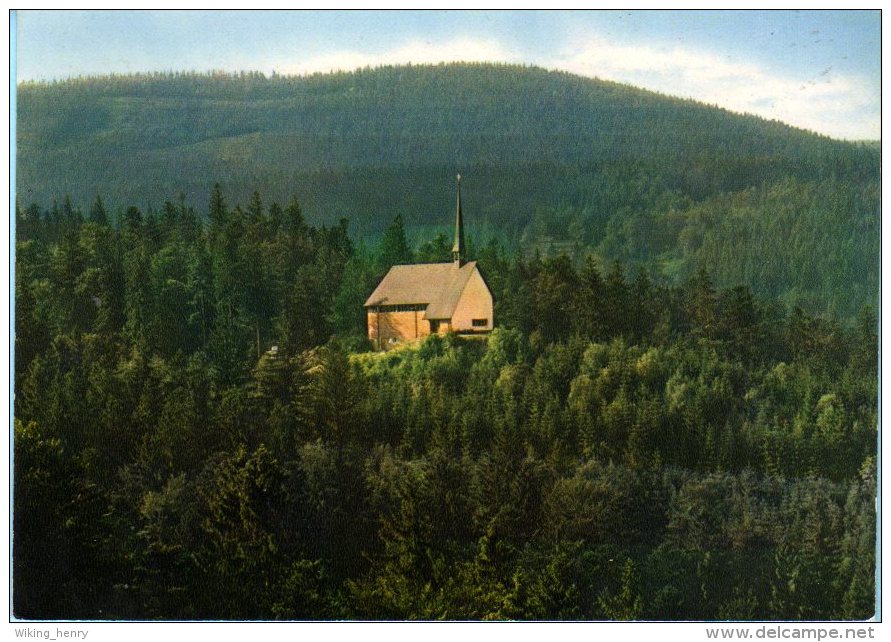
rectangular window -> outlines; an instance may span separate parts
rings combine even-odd
[[[397,305],[386,305],[376,306],[372,309],[376,312],[401,312],[422,311],[426,310],[427,304],[399,304]]]
[[[472,326],[475,327],[486,327],[488,323],[488,319],[473,319],[472,322]]]

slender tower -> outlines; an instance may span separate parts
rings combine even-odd
[[[461,177],[459,173],[457,176],[457,201],[455,231],[455,241],[452,250],[453,259],[455,266],[459,268],[463,265],[465,248],[461,200],[460,183]]]

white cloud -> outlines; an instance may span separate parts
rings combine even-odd
[[[617,44],[593,37],[556,56],[547,66],[590,77],[597,77],[721,106],[733,111],[753,114],[841,138],[880,138],[879,93],[865,78],[836,74],[829,68],[811,78],[799,78],[771,72],[755,64],[736,62],[715,53],[677,46],[664,47]]]

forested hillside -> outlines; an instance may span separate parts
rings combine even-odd
[[[84,211],[66,202],[57,210],[19,209],[16,268],[13,610],[17,617],[76,619],[864,619],[874,614],[876,554],[877,335],[874,312],[864,307],[855,324],[842,324],[754,295],[748,287],[718,288],[705,270],[673,287],[618,262],[511,256],[494,240],[473,252],[495,295],[497,329],[486,342],[437,337],[390,353],[368,353],[361,302],[392,263],[443,259],[450,247],[441,236],[410,244],[397,216],[372,250],[352,243],[346,220],[332,226],[308,225],[296,199],[281,207],[258,194],[236,207],[216,188],[201,216],[185,202],[167,201],[153,214],[131,205],[114,223],[100,198]],[[720,207],[737,216],[780,193],[748,191],[690,212],[705,219]]]
[[[15,290],[13,609],[17,617],[81,619],[864,619],[875,609],[880,149],[836,141],[783,125],[610,83],[532,68],[491,65],[386,68],[301,78],[183,74],[81,79],[19,86]],[[494,293],[496,330],[484,342],[439,336],[384,354],[368,352],[363,302],[392,264],[449,260],[455,172],[461,171],[469,250]]]
[[[180,193],[191,206],[205,204],[216,181],[229,200],[246,203],[255,189],[281,203],[298,193],[310,224],[331,226],[348,217],[353,240],[375,239],[396,215],[403,217],[410,239],[425,241],[447,222],[455,171],[465,174],[470,231],[481,244],[494,234],[512,251],[531,257],[536,249],[547,255],[554,246],[573,255],[577,268],[587,254],[640,266],[679,285],[703,268],[711,271],[719,287],[749,286],[757,293],[852,322],[863,305],[877,302],[879,235],[879,148],[834,141],[778,123],[598,80],[518,66],[454,64],[431,67],[394,67],[298,78],[252,74],[229,75],[163,74],[82,79],[18,86],[17,187],[20,205],[64,209],[65,198],[84,212],[100,194],[115,219],[130,205],[158,213],[164,200]]]

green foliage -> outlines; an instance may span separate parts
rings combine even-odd
[[[852,319],[864,304],[875,305],[878,286],[879,190],[879,146],[839,142],[781,124],[608,82],[513,65],[451,64],[381,68],[306,77],[176,73],[88,78],[49,83],[25,83],[18,87],[17,193],[47,204],[57,199],[52,225],[60,228],[85,210],[96,224],[134,204],[147,212],[160,194],[186,194],[197,202],[210,202],[209,221],[219,224],[227,210],[224,194],[234,202],[251,203],[257,189],[272,201],[287,202],[297,185],[312,225],[333,225],[346,216],[359,238],[375,241],[398,216],[409,238],[421,238],[419,261],[448,260],[449,230],[444,242],[435,236],[449,223],[455,167],[467,173],[465,200],[471,238],[494,236],[530,257],[537,250],[544,256],[562,253],[581,259],[587,253],[660,272],[678,285],[707,266],[717,287],[749,286],[754,292],[814,311]],[[406,260],[408,246],[396,243],[381,264]],[[265,205],[258,200],[241,213],[249,222]],[[20,232],[27,230],[34,213],[25,209],[18,218]],[[247,280],[259,264],[247,262],[241,272]]]
[[[411,263],[413,257],[406,238],[402,219],[401,215],[397,215],[391,224],[385,231],[380,245],[378,261],[378,266],[379,270],[383,275],[392,265]]]
[[[330,228],[308,225],[296,200],[283,208],[253,193],[246,207],[231,206],[216,192],[204,225],[183,199],[144,214],[134,206],[114,223],[83,219],[70,204],[16,213],[27,225],[17,241],[13,549],[14,614],[29,618],[140,619],[863,619],[874,610],[876,547],[877,337],[875,315],[866,307],[852,325],[777,304],[741,286],[724,288],[708,270],[696,271],[679,286],[614,261],[604,275],[597,260],[509,257],[496,240],[480,248],[479,261],[498,303],[496,328],[484,342],[437,336],[384,353],[367,353],[362,303],[387,263],[408,247],[399,225],[378,248],[353,247],[344,221]]]

